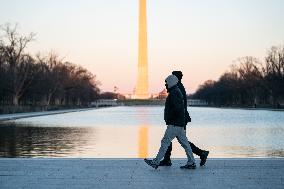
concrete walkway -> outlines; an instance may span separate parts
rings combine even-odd
[[[0,121],[5,121],[18,119],[32,117],[42,116],[49,115],[60,114],[72,112],[87,111],[87,110],[98,109],[96,108],[82,108],[80,109],[68,109],[62,110],[48,111],[36,112],[20,113],[8,114],[4,114],[0,115]]]
[[[176,189],[183,188],[212,188],[216,189],[223,188],[279,188],[284,189],[284,159],[209,159],[205,167],[199,167],[195,170],[182,170],[178,167],[182,165],[187,161],[184,159],[174,159],[172,167],[160,167],[156,170],[146,165],[142,159],[20,159],[22,158],[8,159],[2,158],[0,161],[0,189],[16,189],[25,188],[29,189],[50,188],[64,188],[69,189],[76,188],[96,188],[119,189],[135,189],[140,188],[159,189],[172,188]]]

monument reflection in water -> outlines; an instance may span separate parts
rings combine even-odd
[[[163,107],[117,107],[113,108],[98,109],[87,111],[21,119],[11,122],[5,122],[0,124],[0,157],[75,157],[98,158],[135,158],[154,157],[160,146],[160,141],[166,128],[163,118]],[[210,149],[210,157],[220,158],[229,157],[233,158],[240,157],[284,157],[284,112],[256,110],[243,110],[211,108],[189,108],[193,121],[189,126],[187,130],[187,135],[193,143],[202,148]],[[174,140],[172,156],[175,158],[186,158],[185,153],[176,140]]]

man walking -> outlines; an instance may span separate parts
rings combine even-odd
[[[184,130],[186,130],[186,124],[189,122],[191,122],[191,119],[187,110],[187,100],[185,88],[181,82],[183,75],[181,71],[173,71],[172,74],[176,76],[178,79],[179,80],[177,85],[181,92],[183,97],[184,106],[185,114],[185,119]],[[201,166],[205,165],[209,152],[209,151],[202,150],[189,141],[188,141],[191,147],[193,153],[199,156],[201,160],[200,162],[200,166]],[[172,165],[170,157],[171,155],[172,147],[172,143],[170,143],[170,144],[165,155],[163,160],[160,162],[159,166],[170,166]]]
[[[185,113],[183,97],[181,92],[177,85],[179,80],[176,76],[170,75],[165,79],[166,84],[165,85],[169,94],[166,99],[165,107],[164,112],[164,119],[167,125],[167,129],[161,142],[161,146],[157,155],[155,159],[152,160],[144,159],[146,163],[156,169],[157,169],[169,146],[174,138],[177,138],[179,142],[185,150],[188,160],[187,164],[180,168],[195,169],[196,167],[195,160],[184,129],[185,117]]]

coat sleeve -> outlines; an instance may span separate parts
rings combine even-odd
[[[184,107],[183,98],[181,92],[176,92],[174,93],[173,93],[171,97],[172,97],[172,105],[173,109],[171,110],[174,112],[172,112],[174,116],[176,116],[181,112],[179,111],[184,111]]]
[[[181,92],[183,97],[184,104],[185,110],[187,107],[187,98],[185,89],[182,83],[180,83],[179,88]]]

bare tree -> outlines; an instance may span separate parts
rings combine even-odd
[[[264,71],[265,71],[267,75],[270,74],[274,74],[278,76],[284,77],[284,46],[277,46],[279,47],[273,46],[268,52],[268,54],[266,58],[265,57],[266,63],[265,67]]]
[[[1,31],[4,32],[4,36],[1,40],[3,47],[4,55],[7,59],[7,62],[9,66],[9,75],[12,92],[13,100],[13,105],[18,105],[20,99],[24,92],[30,84],[32,79],[32,65],[34,62],[33,58],[25,53],[24,51],[29,43],[34,39],[35,34],[31,33],[26,36],[21,36],[17,31],[17,24],[13,28],[8,24],[4,25],[6,26],[1,26]]]
[[[265,59],[265,67],[264,65],[263,71],[265,74],[265,79],[271,95],[274,106],[279,106],[281,101],[284,101],[284,48],[283,46],[279,46],[277,47],[273,46],[268,52],[267,56]]]
[[[256,58],[250,56],[246,56],[238,59],[239,65],[238,71],[242,88],[242,93],[245,93],[243,101],[247,101],[245,103],[250,105],[254,105],[258,104],[259,98],[262,89],[261,82],[263,82],[263,76],[261,68],[262,66],[260,61]]]
[[[46,66],[46,69],[43,75],[42,76],[45,83],[45,93],[46,91],[45,98],[45,105],[48,106],[50,105],[51,100],[54,95],[59,89],[61,84],[62,84],[63,80],[62,78],[65,77],[62,75],[63,65],[57,54],[50,52],[48,56],[46,57],[40,57],[38,54],[37,59],[38,61]]]

